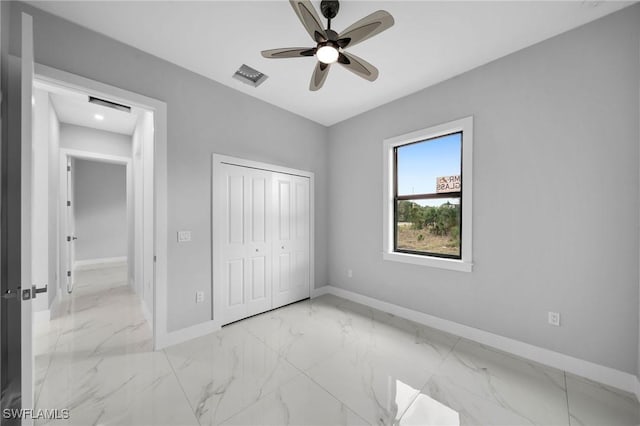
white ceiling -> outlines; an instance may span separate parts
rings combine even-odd
[[[332,22],[332,28],[340,31],[359,19],[379,9],[387,10],[395,17],[395,25],[387,31],[347,50],[370,62],[380,70],[380,78],[372,83],[358,77],[338,65],[334,65],[323,88],[317,92],[309,92],[308,87],[316,58],[266,59],[259,54],[261,50],[284,47],[302,47],[314,45],[287,1],[235,1],[58,1],[28,2],[35,6],[167,60],[245,93],[325,125],[331,125],[464,72],[625,7],[634,2],[592,1],[514,1],[508,2],[456,1],[342,1],[339,14]],[[231,77],[243,62],[267,74],[269,79],[257,88],[246,85]],[[320,1],[312,1],[318,10]]]
[[[49,92],[52,103],[60,122],[102,130],[127,135],[132,135],[135,129],[139,111],[134,107],[131,112],[120,111],[88,102],[88,95],[37,82],[35,87]],[[96,120],[95,114],[101,115],[104,120]]]

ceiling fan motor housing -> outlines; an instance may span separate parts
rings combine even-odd
[[[339,0],[322,0],[320,6],[321,12],[325,18],[330,19],[334,19],[337,14],[339,10]]]

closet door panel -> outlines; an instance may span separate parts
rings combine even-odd
[[[274,178],[274,195],[278,208],[276,213],[277,217],[274,221],[277,231],[273,246],[275,256],[274,263],[274,308],[310,297],[309,282],[309,178],[282,174],[277,174]]]
[[[266,265],[266,261],[265,257],[251,258],[251,291],[249,300],[257,301],[267,297],[267,290],[266,286],[267,282]]]
[[[231,308],[239,307],[237,305],[244,305],[244,259],[232,259],[227,262],[226,281],[228,283],[227,292],[228,296],[227,305]]]
[[[281,175],[277,181],[277,191],[278,217],[278,236],[280,241],[290,241],[291,221],[291,183],[286,176]]]
[[[232,245],[240,245],[244,244],[244,225],[243,221],[244,207],[244,176],[238,175],[229,175],[227,178],[227,210],[226,214],[228,234],[227,244]]]
[[[245,177],[242,171],[237,168],[224,165],[224,198],[225,202],[224,215],[225,234],[222,249],[222,300],[223,322],[227,323],[235,321],[246,316],[246,299],[245,226],[243,218],[246,208]]]
[[[247,233],[250,237],[245,245],[247,264],[247,275],[249,283],[246,289],[247,309],[247,317],[270,309],[272,304],[271,277],[272,258],[271,253],[272,249],[269,243],[271,236],[271,188],[271,173],[265,171],[245,168],[246,177],[247,211],[245,215],[245,226]]]
[[[251,180],[251,187],[249,188],[251,197],[251,241],[254,243],[266,243],[267,229],[267,212],[268,208],[267,203],[267,176],[263,176],[259,177],[253,177]]]

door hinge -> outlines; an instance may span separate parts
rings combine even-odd
[[[153,257],[153,261],[156,262],[157,261],[157,257],[155,254]]]
[[[71,277],[71,271],[67,271],[67,277]]]
[[[67,236],[66,239],[67,242],[70,242],[71,240],[71,236]]]
[[[71,206],[71,201],[67,201],[67,206]]]
[[[71,170],[71,166],[69,165],[67,165],[67,171],[70,172]]]

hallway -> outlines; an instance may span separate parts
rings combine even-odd
[[[126,283],[126,263],[118,266],[77,272],[75,289],[71,298],[53,314],[48,327],[36,326],[35,337],[36,358],[35,362],[36,408],[69,408],[70,419],[60,423],[80,425],[103,424],[198,424],[192,412],[164,352],[152,352],[151,331],[143,316],[139,299]]]

